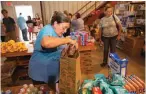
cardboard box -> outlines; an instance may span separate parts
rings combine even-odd
[[[92,52],[95,50],[87,50],[85,51],[81,51],[80,54],[81,59],[80,60],[81,64],[80,62],[81,66],[81,71],[83,74],[87,74],[92,73],[94,64],[93,63],[92,56]]]
[[[128,60],[126,59],[120,59],[118,55],[115,53],[110,53],[109,56],[109,63],[108,63],[112,74],[118,74],[124,77],[126,76],[127,72],[127,68]]]
[[[80,84],[81,80],[81,73],[80,62],[80,58],[79,53],[77,57],[70,57],[66,56],[61,58],[60,61],[60,77],[59,84],[60,94],[77,94]]]

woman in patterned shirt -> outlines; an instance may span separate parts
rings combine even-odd
[[[105,12],[105,17],[104,17],[100,20],[99,27],[100,42],[103,42],[104,44],[104,55],[103,62],[104,63],[100,64],[102,68],[103,67],[106,66],[108,61],[108,55],[109,49],[110,47],[110,52],[113,53],[115,52],[116,46],[116,40],[119,40],[120,38],[120,34],[122,26],[119,19],[116,15],[113,15],[113,8],[111,6],[107,6],[106,5],[105,10],[104,14]],[[116,24],[119,28],[118,30],[116,26]]]

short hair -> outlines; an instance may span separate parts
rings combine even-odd
[[[72,14],[70,12],[69,15],[70,16],[72,17]]]
[[[22,15],[22,13],[18,14],[21,15]]]
[[[107,9],[112,8],[114,7],[111,6],[106,6],[104,10],[107,11]]]
[[[27,17],[31,19],[31,16],[27,16]]]
[[[79,18],[81,18],[81,17],[80,13],[77,13],[76,16],[77,20]]]
[[[60,12],[56,12],[55,16],[54,14],[51,20],[51,25],[53,25],[56,20],[57,23],[61,23],[65,22],[70,23],[70,20],[64,13]]]
[[[9,12],[5,9],[1,10],[2,15],[5,11],[7,13]]]

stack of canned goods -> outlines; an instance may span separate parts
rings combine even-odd
[[[71,32],[71,34],[70,34],[72,38],[73,39],[77,40],[79,45],[86,46],[88,42],[89,38],[89,33],[84,31],[80,31],[82,32]]]

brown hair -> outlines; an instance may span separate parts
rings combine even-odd
[[[76,15],[75,15],[77,19],[80,18],[81,18],[81,17],[80,13],[76,13]]]
[[[9,12],[5,9],[1,10],[2,15],[5,11],[7,13]]]
[[[107,11],[107,9],[112,8],[114,8],[112,6],[109,5],[105,6],[104,12],[105,11]]]
[[[56,23],[61,23],[65,22],[70,23],[70,19],[63,13],[61,12],[56,12],[55,16],[54,14],[51,20],[51,25],[53,25],[56,20],[58,22]]]

